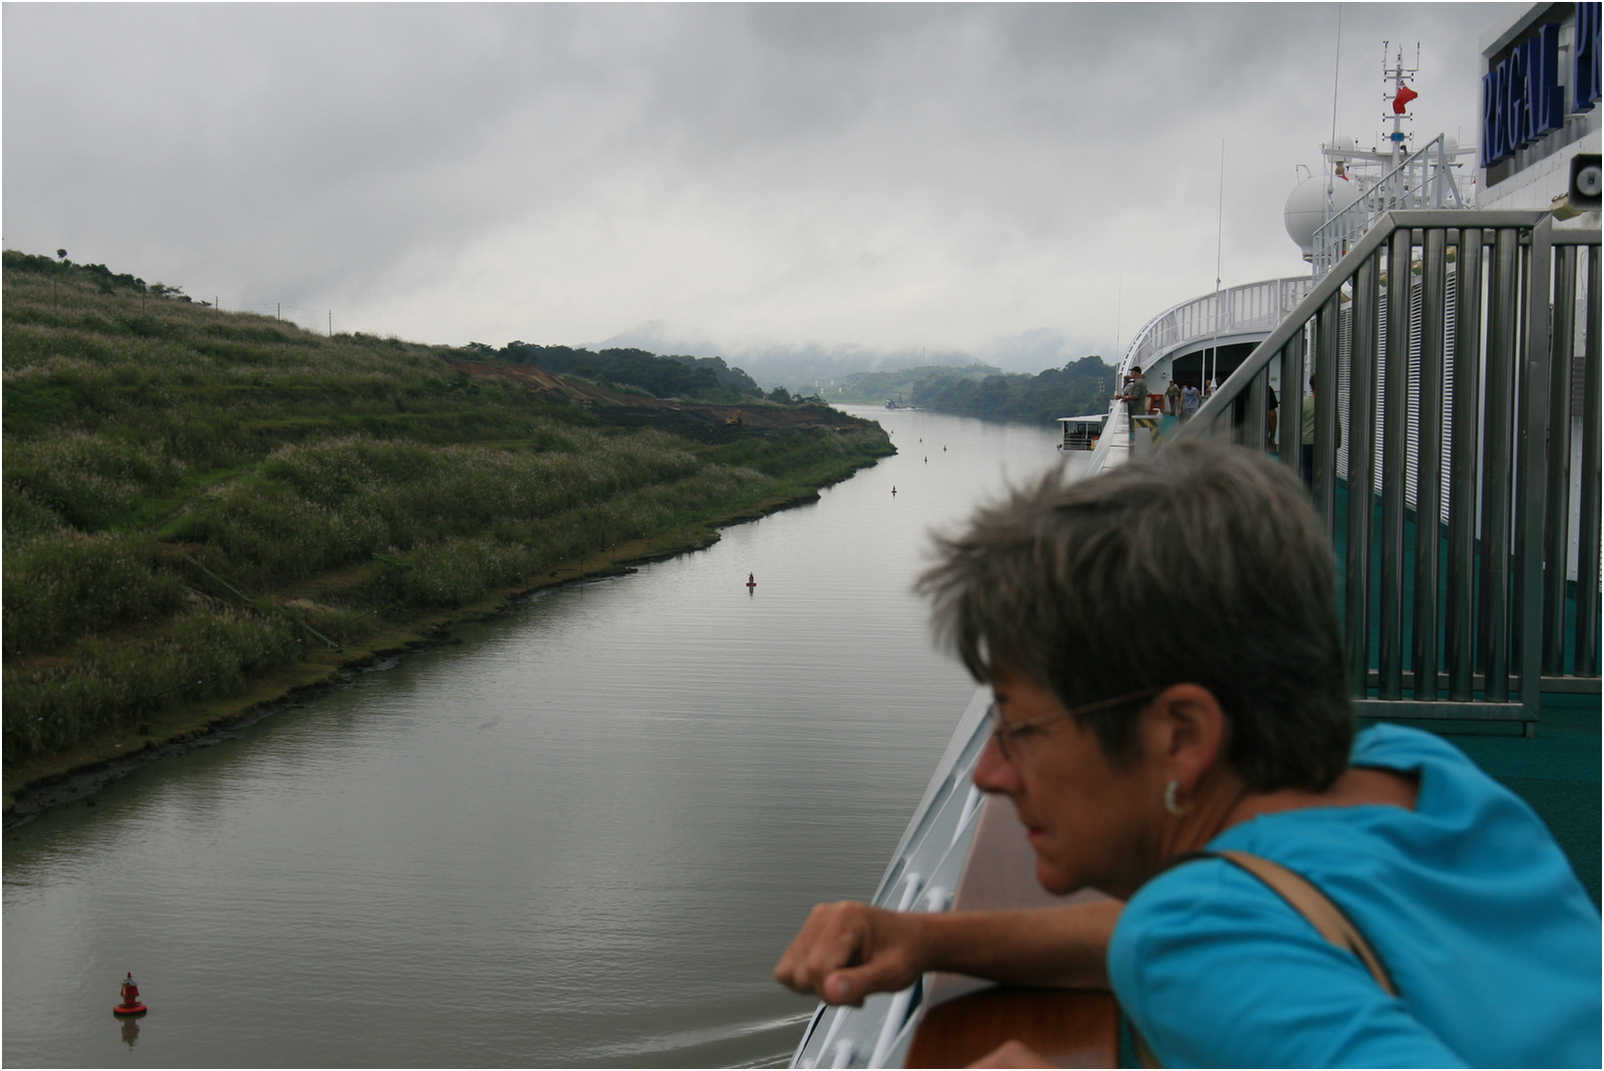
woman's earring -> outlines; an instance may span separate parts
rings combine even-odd
[[[1179,817],[1184,816],[1190,812],[1192,804],[1182,804],[1177,801],[1177,796],[1179,785],[1178,780],[1171,780],[1165,786],[1163,799],[1164,807],[1169,814]]]

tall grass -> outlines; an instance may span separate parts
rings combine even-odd
[[[174,613],[183,604],[185,588],[179,578],[161,568],[147,536],[91,535],[68,530],[55,537],[34,539],[14,550],[8,545],[4,558],[3,609],[4,650],[7,655],[54,651],[85,635],[159,621]]]
[[[829,431],[753,432],[698,428],[685,416],[674,432],[611,424],[605,414],[547,401],[515,383],[469,379],[447,361],[479,354],[362,335],[324,338],[267,317],[227,313],[154,296],[130,278],[85,270],[5,253],[3,342],[4,755],[8,764],[130,728],[167,704],[239,694],[256,674],[301,659],[305,643],[360,644],[380,631],[511,588],[532,587],[631,541],[690,531],[840,476],[891,448],[878,426],[856,421]]]
[[[228,609],[192,609],[135,639],[88,636],[75,643],[64,660],[7,663],[4,676],[5,704],[3,743],[7,755],[21,757],[68,747],[100,732],[128,730],[165,703],[234,695],[246,689],[252,671],[288,663],[300,656],[301,642],[290,620],[265,618]]]

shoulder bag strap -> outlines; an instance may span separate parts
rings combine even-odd
[[[1363,935],[1343,911],[1312,883],[1292,870],[1265,858],[1244,852],[1227,850],[1212,854],[1233,864],[1253,875],[1276,892],[1309,921],[1321,935],[1334,945],[1348,950],[1360,960],[1385,992],[1396,997],[1397,989],[1380,959]]]
[[[1170,866],[1205,858],[1220,858],[1250,873],[1278,894],[1332,944],[1350,952],[1359,959],[1386,993],[1396,997],[1397,990],[1387,970],[1364,936],[1340,908],[1307,879],[1286,867],[1262,857],[1245,852],[1227,851],[1190,853],[1173,860]],[[1157,1068],[1163,1066],[1132,1023],[1133,1039],[1144,1067]]]

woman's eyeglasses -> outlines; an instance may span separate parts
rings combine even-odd
[[[1012,761],[1015,757],[1015,747],[1023,749],[1022,741],[1038,731],[1041,726],[1063,718],[1136,701],[1157,695],[1161,688],[1149,688],[1080,706],[1040,718],[1021,722],[1007,722],[1002,719],[998,706],[994,701],[989,707],[987,715],[991,725],[991,734],[999,752],[1005,760]]]

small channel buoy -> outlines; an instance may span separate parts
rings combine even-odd
[[[115,1014],[125,1016],[142,1015],[148,1011],[148,1007],[139,998],[139,989],[133,978],[132,973],[128,972],[121,985],[120,992],[120,1003],[113,1009]]]
[[[749,590],[755,588],[756,583],[754,574],[750,573],[746,585]]]

